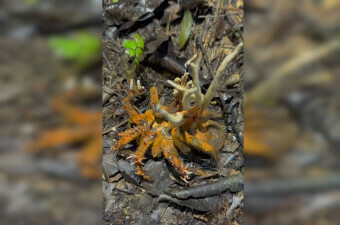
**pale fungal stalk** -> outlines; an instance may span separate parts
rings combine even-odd
[[[189,90],[187,88],[180,86],[182,85],[177,84],[170,80],[167,80],[168,83],[172,86],[178,90],[183,92],[187,92]]]
[[[203,94],[202,96],[200,85],[199,83],[198,70],[197,68],[192,62],[189,67],[189,70],[192,76],[192,79],[194,87],[196,87],[195,96],[196,105],[200,108],[202,104],[203,98]]]
[[[178,112],[179,113],[174,114],[174,115],[167,112],[166,110],[162,109],[161,105],[157,104],[155,106],[155,112],[156,112],[162,115],[166,120],[171,122],[172,123],[176,125],[181,125],[183,122],[184,117],[183,114]]]
[[[134,85],[133,79],[131,79],[129,89],[132,90],[133,90],[133,83]]]
[[[190,100],[194,98],[196,102],[197,105],[196,97],[192,94],[196,93],[198,88],[196,86],[195,88],[189,89],[184,94],[182,100],[182,105],[184,110],[188,110],[190,107]]]
[[[141,85],[140,80],[137,80],[137,88],[139,91],[143,91],[144,90],[144,86]]]
[[[239,43],[233,52],[225,57],[218,69],[211,84],[210,85],[206,94],[204,97],[201,110],[200,113],[202,113],[204,109],[208,106],[215,93],[217,90],[220,79],[221,78],[224,71],[228,65],[238,54],[241,50],[243,46],[243,42]]]
[[[205,96],[202,94],[199,81],[198,70],[197,66],[192,63],[189,64],[189,70],[192,77],[192,83],[186,82],[188,74],[186,72],[183,76],[182,79],[176,78],[174,82],[170,80],[167,81],[170,85],[174,87],[175,89],[174,93],[177,94],[177,91],[182,92],[183,95],[182,100],[182,106],[184,110],[190,110],[190,101],[192,98],[195,102],[195,106],[199,111],[195,111],[199,117],[203,112],[206,107],[207,107],[214,96],[216,92],[221,78],[223,73],[227,67],[230,62],[238,55],[241,50],[243,46],[243,41],[237,45],[237,46],[233,52],[225,57],[221,64],[218,68],[213,80],[211,83]],[[171,122],[176,125],[182,125],[184,116],[182,113],[177,113],[173,115],[162,109],[160,105],[156,105],[155,110],[161,114],[165,119]],[[189,88],[191,85],[191,83],[193,87]]]

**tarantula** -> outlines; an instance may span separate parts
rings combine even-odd
[[[184,153],[188,153],[193,148],[209,154],[216,162],[217,158],[217,151],[222,148],[225,140],[224,133],[224,127],[209,118],[215,114],[206,109],[212,98],[217,88],[219,79],[230,61],[238,54],[243,46],[241,42],[230,55],[228,55],[217,70],[216,74],[206,94],[202,95],[199,83],[197,67],[191,63],[189,68],[192,78],[192,83],[187,82],[185,76],[180,80],[174,82],[168,81],[175,89],[175,102],[170,106],[171,110],[166,106],[161,106],[159,100],[156,87],[150,88],[150,104],[152,109],[148,110],[143,114],[139,114],[134,108],[130,102],[130,96],[127,97],[122,101],[132,123],[138,125],[120,134],[121,138],[112,148],[116,151],[133,140],[137,140],[139,146],[136,152],[132,157],[137,170],[137,174],[142,176],[147,180],[151,181],[151,177],[145,174],[142,162],[147,151],[151,146],[151,152],[153,157],[159,157],[163,154],[166,159],[183,175],[183,180],[186,181],[190,174],[203,175],[203,171],[187,168],[179,158],[177,149]],[[174,113],[169,112],[172,110]]]
[[[186,181],[191,174],[203,175],[200,170],[189,169],[178,157],[178,153],[175,146],[177,146],[183,152],[187,153],[187,146],[203,151],[210,155],[215,159],[218,157],[212,145],[191,135],[186,132],[184,133],[180,131],[179,127],[166,120],[155,110],[155,106],[160,104],[156,87],[152,87],[150,90],[151,106],[153,109],[147,111],[143,114],[139,114],[134,108],[130,102],[130,96],[126,97],[123,101],[124,106],[130,118],[132,123],[136,124],[137,126],[126,131],[120,134],[121,138],[112,148],[116,151],[130,142],[137,139],[139,146],[135,154],[130,157],[132,157],[137,170],[137,174],[149,181],[152,179],[144,172],[143,163],[144,157],[150,147],[151,147],[151,152],[153,157],[159,157],[162,155],[173,165],[175,169],[183,175],[183,179]],[[162,110],[168,111],[167,106],[161,106]]]

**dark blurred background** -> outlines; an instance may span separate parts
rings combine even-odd
[[[101,224],[101,219],[101,115],[101,52],[102,12],[101,0],[1,0],[0,5],[0,120],[0,178],[0,224]]]
[[[247,224],[339,224],[340,194],[339,152],[340,134],[340,91],[339,87],[340,81],[339,73],[340,69],[340,2],[335,0],[301,1],[274,1],[256,0],[245,2],[245,59],[244,132],[245,164],[245,219]]]
[[[102,151],[101,110],[101,64],[102,4],[101,0],[1,0],[0,5],[0,123],[0,179],[0,194],[1,224],[100,224],[102,195],[101,188],[101,155]],[[337,0],[282,1],[254,0],[245,2],[245,93],[244,98],[245,196],[246,224],[339,224],[338,212],[340,207],[339,148],[340,141],[339,94],[340,4]]]

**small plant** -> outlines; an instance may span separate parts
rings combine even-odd
[[[88,66],[89,62],[95,63],[99,59],[101,50],[101,40],[99,36],[83,31],[83,32],[74,33],[72,36],[59,35],[50,37],[48,40],[48,44],[54,54],[55,54],[60,58],[64,60],[73,62],[76,67],[84,68],[84,67]]]
[[[138,94],[142,93],[144,89],[144,87],[140,85],[140,81],[136,79],[136,70],[139,65],[139,61],[140,63],[144,58],[144,42],[142,38],[141,38],[139,34],[135,33],[134,35],[134,39],[132,40],[125,39],[123,42],[123,45],[125,49],[125,53],[130,57],[134,57],[134,61],[130,64],[127,59],[126,61],[125,59],[124,67],[126,72],[126,77],[129,83],[130,89],[132,92],[130,93]]]
[[[123,45],[126,50],[125,49],[125,53],[132,57],[135,57],[134,62],[138,65],[141,60],[143,59],[144,55],[143,51],[144,49],[144,42],[142,38],[141,38],[139,34],[135,33],[134,36],[134,40],[130,40],[126,39],[123,41]]]

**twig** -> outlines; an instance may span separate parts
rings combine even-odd
[[[268,181],[255,184],[250,183],[246,185],[246,191],[247,195],[252,196],[259,195],[290,194],[300,192],[306,193],[307,192],[311,192],[334,189],[340,188],[340,180],[338,174],[332,174],[327,176],[307,178],[300,178],[280,180]]]
[[[208,220],[204,215],[194,214],[194,216],[193,217],[198,220],[202,221],[206,223],[208,222]]]
[[[106,86],[103,86],[103,91],[111,95],[112,96],[114,94],[118,95],[119,97],[124,98],[122,95],[110,88]]]
[[[162,214],[159,220],[157,221],[156,221],[155,225],[157,225],[161,220],[166,212],[168,208],[168,204],[167,207],[163,213]]]
[[[194,198],[199,198],[217,195],[221,194],[223,192],[228,189],[232,192],[237,192],[244,188],[239,185],[244,183],[243,182],[243,176],[240,172],[239,174],[224,178],[219,181],[212,183],[193,187],[175,192],[173,195],[180,199],[185,199],[193,197]]]
[[[170,27],[173,14],[174,13],[170,13],[167,24],[166,29],[166,36],[169,36],[170,34]]]
[[[135,192],[120,188],[119,188],[115,186],[114,185],[114,189],[121,191],[128,194],[134,195],[138,194],[136,193]]]
[[[107,56],[105,51],[102,51],[102,54],[104,61],[108,67],[111,73],[111,71],[113,71],[112,67],[113,69],[113,67]]]
[[[208,34],[207,36],[209,28],[208,24],[209,24],[211,19],[209,18],[208,17],[205,21],[204,30],[202,37],[203,44],[200,42],[198,42],[199,47],[200,45],[197,62],[196,64],[198,68],[201,63],[203,56],[203,49],[207,47],[206,46],[208,42]]]
[[[192,199],[194,198],[184,199],[179,199],[165,194],[161,194],[158,198],[158,201],[170,201],[176,203],[176,204],[188,207],[192,209],[196,209],[196,210],[204,212],[211,211],[216,205],[216,204],[219,200],[219,196],[216,195],[214,196],[204,198]]]
[[[225,161],[222,167],[223,168],[225,168],[237,155],[238,157],[238,152],[236,152],[236,153],[229,156]]]
[[[117,125],[111,128],[104,131],[103,131],[102,135],[108,134],[109,132],[113,131],[123,125],[129,121],[127,120],[125,120],[123,121]]]
[[[243,12],[240,12],[236,13],[230,13],[219,15],[214,16],[216,15],[203,15],[197,17],[199,18],[211,18],[218,17],[216,18],[229,16],[231,15],[235,15],[244,14]]]
[[[340,49],[340,40],[336,40],[322,46],[316,50],[313,50],[289,60],[285,63],[263,82],[255,87],[255,88],[244,95],[244,104],[247,104],[251,102],[257,102],[262,100],[264,96],[265,96],[273,92],[270,90],[277,90],[278,86],[282,85],[282,81],[288,77],[294,74],[294,72],[304,67],[324,58],[328,56],[332,53]]]
[[[190,221],[188,225],[191,225],[192,222],[195,214],[195,210],[193,208],[192,214],[193,214]]]
[[[240,192],[240,193],[236,195],[237,194],[233,195],[233,200],[232,204],[228,209],[226,213],[226,217],[228,218],[234,210],[235,209],[237,208],[242,201],[244,197],[243,195],[244,194]]]
[[[217,0],[215,11],[215,13],[213,17],[213,25],[211,27],[213,30],[214,31],[216,30],[217,21],[217,17],[220,11],[220,8],[223,3],[222,4],[222,0]],[[211,45],[215,39],[215,37],[216,33],[214,32],[212,32],[209,38],[209,42],[208,40],[210,47]]]

